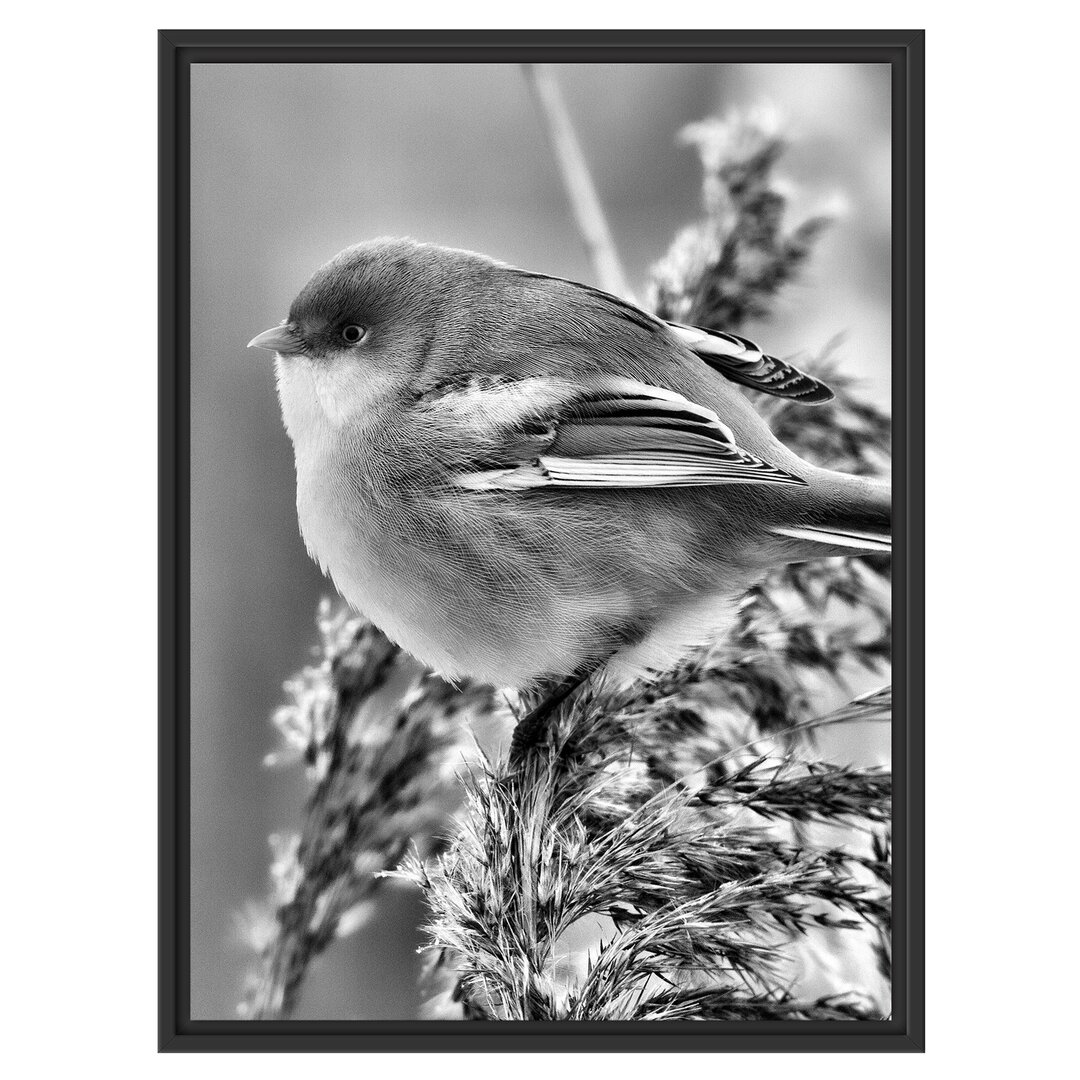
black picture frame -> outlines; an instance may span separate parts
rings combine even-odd
[[[171,1051],[545,1051],[570,1052],[921,1051],[924,1046],[924,503],[924,32],[919,30],[661,31],[359,31],[159,30],[159,562],[159,1049]],[[190,458],[189,257],[190,66],[194,63],[439,62],[871,62],[891,64],[893,141],[892,294],[894,555],[894,1017],[882,1022],[609,1022],[291,1021],[191,1020],[190,1015],[190,733],[189,462]]]

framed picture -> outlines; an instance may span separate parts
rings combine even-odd
[[[923,1049],[923,444],[923,34],[918,31],[412,32],[160,31],[161,788],[160,1041],[165,1050],[914,1051]]]

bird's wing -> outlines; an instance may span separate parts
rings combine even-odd
[[[528,379],[512,384],[448,395],[443,401],[461,418],[469,414],[484,426],[484,463],[502,457],[502,468],[465,468],[455,474],[458,486],[476,490],[515,490],[549,486],[600,488],[674,487],[731,484],[781,484],[803,486],[806,482],[739,448],[732,432],[713,411],[671,391],[622,378],[608,378],[583,388],[553,379]],[[503,431],[495,441],[490,438],[492,418],[497,420]]]
[[[701,359],[730,380],[762,392],[812,405],[824,403],[833,399],[834,393],[827,385],[784,361],[764,353],[754,342],[733,334],[674,323],[667,323],[669,330]]]
[[[628,321],[645,330],[658,331],[665,328],[704,362],[729,380],[765,393],[811,405],[832,401],[834,394],[827,385],[783,360],[764,353],[754,342],[734,334],[665,321],[620,298],[579,282],[511,269],[518,280],[554,283],[569,290],[579,301],[593,307],[598,314],[615,317],[615,324],[622,327]]]

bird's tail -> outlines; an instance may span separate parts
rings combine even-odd
[[[818,480],[812,487],[816,496],[813,507],[800,507],[792,522],[773,527],[772,533],[798,542],[806,557],[855,552],[891,552],[891,484],[867,478],[820,470]]]

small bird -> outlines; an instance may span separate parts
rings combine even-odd
[[[351,605],[416,658],[442,674],[546,695],[519,726],[515,744],[538,739],[557,705],[593,677],[616,685],[664,671],[694,647],[715,639],[729,621],[737,598],[772,567],[824,556],[890,550],[890,486],[813,466],[778,441],[737,385],[814,405],[833,397],[827,386],[737,335],[666,322],[631,303],[580,283],[515,268],[480,254],[402,239],[378,239],[347,248],[316,272],[293,302],[286,321],[248,343],[275,353],[279,402],[295,455],[299,526],[309,552]]]

